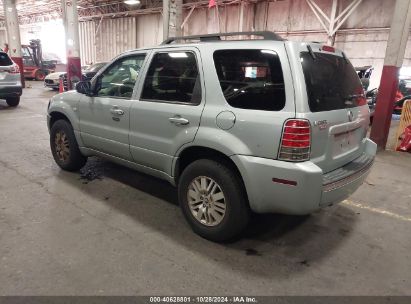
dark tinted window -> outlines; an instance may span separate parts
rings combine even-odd
[[[282,110],[285,105],[285,93],[283,75],[280,61],[277,54],[273,51],[269,50],[221,50],[214,53],[214,61],[217,73],[223,93],[228,103],[232,106],[238,108],[259,110],[276,111]]]
[[[140,70],[145,58],[145,54],[140,54],[134,55],[128,57],[120,58],[104,71],[97,81],[96,89],[96,93],[98,96],[105,97],[131,98]]]
[[[178,102],[194,104],[199,104],[201,101],[201,90],[197,64],[196,59],[194,54],[190,52],[168,52],[166,53],[157,53],[153,58],[146,77],[141,98],[147,100]]]
[[[13,64],[13,63],[9,57],[6,53],[0,53],[0,66],[9,66]]]
[[[315,53],[315,60],[308,51],[301,53],[301,60],[306,83],[308,97],[310,110],[313,112],[328,111],[355,107],[364,101],[363,96],[363,89],[359,78],[353,66],[342,57],[329,54],[319,53]]]

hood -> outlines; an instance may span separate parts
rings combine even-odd
[[[66,74],[66,72],[53,72],[55,73],[51,73],[47,75],[45,79],[57,79],[62,75]]]

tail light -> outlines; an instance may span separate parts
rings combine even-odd
[[[281,140],[281,144],[278,159],[286,161],[299,162],[306,161],[310,159],[311,140],[311,129],[310,124],[308,120],[298,119],[291,119],[286,121],[284,126]]]
[[[325,44],[322,48],[322,50],[328,52],[335,53],[335,51],[336,51],[334,47],[326,45]]]
[[[18,65],[13,65],[11,69],[10,68],[9,73],[14,74],[19,74],[20,72],[20,70]]]

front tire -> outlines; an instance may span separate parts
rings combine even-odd
[[[20,97],[8,97],[10,98],[6,98],[6,102],[8,105],[8,106],[12,107],[16,107],[18,106],[20,101]]]
[[[236,172],[224,164],[213,160],[202,159],[193,162],[185,168],[181,176],[178,187],[179,201],[184,215],[187,220],[194,231],[201,236],[209,240],[219,242],[230,241],[239,235],[246,227],[249,221],[250,214],[247,197],[242,181]]]
[[[79,149],[75,136],[73,129],[70,123],[65,120],[57,120],[52,126],[50,132],[50,145],[53,157],[58,166],[64,170],[69,171],[77,171],[85,165],[87,158],[82,155]]]
[[[37,70],[35,74],[35,80],[38,81],[44,81],[44,80],[46,76],[47,75],[43,72],[45,71],[39,70]]]

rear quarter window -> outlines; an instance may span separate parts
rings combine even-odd
[[[213,53],[215,66],[222,91],[227,102],[232,107],[245,109],[271,111],[279,111],[283,109],[285,105],[285,89],[283,75],[280,61],[277,53],[271,50],[218,50]]]
[[[0,66],[8,66],[13,65],[13,63],[9,57],[6,53],[0,53]]]

